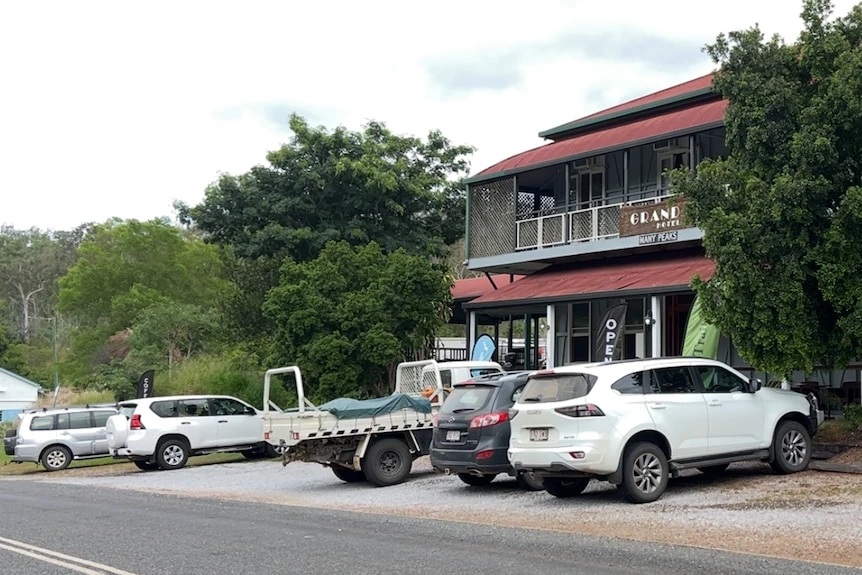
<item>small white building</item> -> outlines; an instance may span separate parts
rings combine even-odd
[[[41,389],[40,385],[28,379],[7,370],[0,368],[0,421],[8,420],[13,416],[36,403]]]

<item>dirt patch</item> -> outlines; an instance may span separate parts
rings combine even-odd
[[[855,447],[833,457],[828,460],[831,463],[854,464],[862,465],[862,448]]]

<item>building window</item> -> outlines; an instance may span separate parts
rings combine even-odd
[[[575,160],[570,167],[570,205],[576,210],[580,210],[603,205],[605,198],[605,177],[604,156]]]
[[[585,362],[590,361],[590,303],[587,302],[572,304],[572,333],[570,362]]]
[[[688,151],[676,150],[658,153],[658,184],[660,192],[665,192],[670,189],[671,185],[668,177],[666,171],[690,166],[689,159],[689,155]]]

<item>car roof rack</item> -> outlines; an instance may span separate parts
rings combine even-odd
[[[24,411],[24,413],[45,413],[49,411],[53,412],[60,411],[65,411],[73,409],[88,409],[111,408],[118,408],[118,402],[112,403],[91,403],[75,405],[46,406],[35,408],[31,408]]]

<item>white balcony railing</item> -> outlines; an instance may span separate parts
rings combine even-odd
[[[596,241],[619,237],[621,207],[626,206],[648,205],[664,202],[670,195],[624,203],[593,207],[564,213],[544,215],[523,219],[516,222],[516,251],[546,248],[564,244]]]

